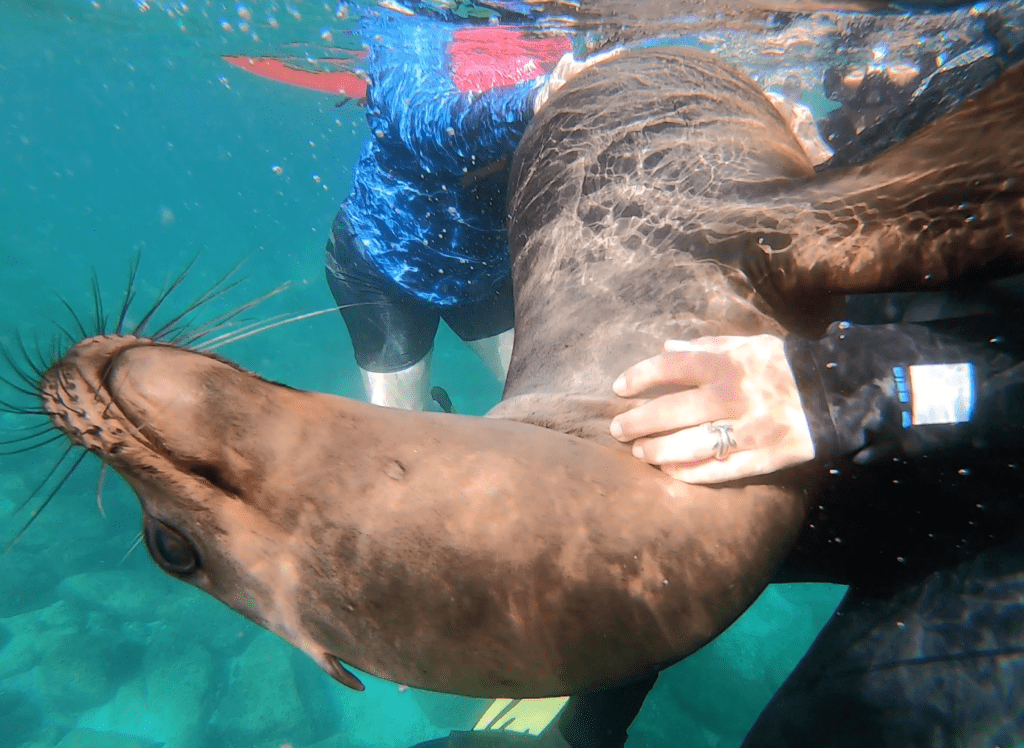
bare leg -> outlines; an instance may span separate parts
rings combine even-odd
[[[513,346],[514,336],[514,330],[510,329],[502,333],[486,338],[465,342],[475,352],[495,378],[501,383],[505,383]]]
[[[360,369],[368,401],[372,404],[404,409],[422,411],[434,409],[430,391],[431,351],[424,358],[405,369],[397,372],[385,373],[372,372]]]

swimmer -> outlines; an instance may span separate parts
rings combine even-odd
[[[429,17],[376,7],[362,20],[362,33],[369,46],[367,116],[371,134],[353,171],[354,186],[336,216],[326,251],[326,278],[347,326],[370,403],[415,410],[432,408],[430,373],[434,338],[441,318],[475,352],[495,379],[504,384],[514,339],[512,290],[506,229],[506,191],[509,159],[534,112],[562,80],[549,84],[547,75],[561,58],[572,59],[567,36],[531,37],[515,25],[472,24],[451,14]],[[452,406],[440,389],[435,399],[444,410]]]

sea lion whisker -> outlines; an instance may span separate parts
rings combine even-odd
[[[37,340],[36,353],[40,361],[34,361],[22,336],[20,331],[16,331],[15,337],[18,343],[19,349],[26,363],[34,376],[30,376],[22,369],[16,366],[14,362],[8,359],[8,363],[15,368],[17,372],[25,377],[27,382],[30,382],[34,388],[36,381],[42,378],[50,364],[42,353],[38,349],[38,342]]]
[[[41,441],[15,449],[7,450],[0,449],[0,455],[9,456],[33,451],[62,437],[62,433],[58,431],[53,435]],[[5,445],[13,443],[14,439],[9,442],[0,442],[0,445]],[[39,433],[36,437],[41,436]]]
[[[0,353],[7,362],[11,370],[21,381],[21,385],[11,380],[7,377],[0,374],[0,380],[10,388],[28,396],[34,399],[38,397],[38,393],[36,389],[38,383],[43,376],[43,372],[39,372],[33,367],[31,361],[27,362],[29,366],[33,369],[34,376],[24,370],[13,358],[4,346],[0,346]]]
[[[64,351],[59,346],[59,338],[52,339],[49,352],[44,352],[41,348],[39,339],[36,337],[33,345],[37,359],[37,362],[29,360],[30,365],[38,378],[34,381],[30,383],[35,390],[36,383],[43,377],[45,373],[53,364],[59,360]]]
[[[102,297],[100,290],[99,283],[95,268],[93,268],[92,277],[92,288],[94,312],[95,330],[94,335],[100,335],[104,334],[106,327],[106,318],[104,313]]]
[[[229,333],[214,338],[193,349],[199,351],[211,351],[228,344],[233,343],[277,327],[330,313],[352,305],[332,307],[288,317],[267,323],[248,331]]]
[[[205,335],[230,327],[230,321],[211,328],[200,336],[187,335],[182,337],[182,343],[196,350],[204,350],[213,348],[231,341],[235,336],[247,333],[265,324],[290,317],[294,313],[282,313],[263,320],[257,320],[236,328],[231,328],[217,336],[204,341],[196,345],[191,344]]]
[[[143,538],[143,533],[141,532],[136,535],[136,537],[134,541],[128,550],[120,560],[119,563],[120,564],[124,562],[138,546],[141,542]]]
[[[85,338],[90,337],[89,333],[87,332],[81,319],[74,309],[63,297],[58,294],[55,294],[60,302],[71,315],[75,322],[79,330],[81,338]]]
[[[14,537],[3,550],[5,554],[13,547],[59,491],[89,453],[88,451],[83,449],[82,453],[43,501],[31,514],[28,519]],[[46,483],[55,472],[56,466],[61,463],[72,449],[68,448],[55,465],[39,488]],[[15,511],[19,511],[27,504],[27,500]],[[39,491],[38,487],[33,495]]]
[[[135,282],[140,261],[140,254],[137,252],[135,257],[131,262],[129,266],[129,271],[128,280],[123,301],[122,303],[114,333],[121,336],[125,319],[129,309],[135,297]]]
[[[78,342],[79,338],[73,335],[60,323],[51,318],[47,318],[60,332],[64,336],[68,339],[69,343],[72,345]],[[60,356],[59,344],[60,338],[59,336],[55,338],[55,343],[58,343],[58,350],[54,352],[56,354],[53,360],[59,360]]]
[[[244,265],[244,260],[237,264],[226,273],[198,298],[186,307],[182,312],[171,319],[150,337],[157,340],[164,340],[181,320],[207,303],[222,296],[240,283],[242,279],[237,279],[229,283],[227,281]]]
[[[107,464],[102,462],[97,481],[97,506],[101,515],[105,520],[105,513],[103,505],[103,499],[102,495],[106,472]]]
[[[14,513],[18,513],[27,506],[39,491],[49,482],[63,462],[76,446],[72,442],[64,450],[54,463],[44,478],[33,490],[20,505],[17,506]]]
[[[37,438],[51,431],[52,427],[49,423],[43,422],[31,426],[21,427],[16,431],[32,431],[33,433],[20,436],[8,439],[0,440],[0,445],[9,445],[27,441]]]
[[[27,406],[13,403],[0,399],[0,410],[11,414],[18,415],[44,416],[45,417],[49,415],[46,411],[40,408],[34,408]],[[0,381],[6,381],[0,377]]]
[[[238,306],[233,309],[214,318],[178,337],[173,342],[190,347],[206,336],[221,329],[244,312],[256,306],[266,300],[283,292],[291,286],[291,282],[284,282],[269,292],[255,299]]]
[[[25,395],[34,399],[38,397],[38,393],[31,389],[11,381],[2,375],[0,375],[0,381],[11,389],[21,394]],[[0,404],[16,412],[22,412],[24,407],[0,401]],[[17,372],[18,375],[24,379],[23,372]],[[32,382],[27,386],[33,386],[36,382]]]
[[[0,400],[0,411],[13,415],[24,416],[36,416],[47,418],[50,415],[41,409],[33,409],[16,405]],[[22,431],[29,427],[21,427],[16,429],[10,429],[13,431]],[[50,428],[47,424],[46,428]]]
[[[161,306],[171,294],[179,287],[198,260],[197,254],[179,274],[176,278],[167,285],[158,295],[156,299],[142,318],[132,331],[131,334],[139,337],[143,337],[145,328]]]
[[[96,276],[96,268],[92,267],[92,315],[95,326],[93,335],[102,335],[106,328],[106,317],[103,313],[103,297],[99,290],[99,280]]]
[[[41,434],[50,430],[53,426],[45,416],[49,416],[42,409],[36,413],[28,414],[34,416],[41,416],[45,420],[40,420],[29,425],[10,427],[5,430],[12,434],[17,433],[23,433],[29,431],[36,431]],[[6,442],[0,441],[1,444]],[[23,415],[19,413],[15,415]]]

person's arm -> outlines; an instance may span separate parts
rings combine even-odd
[[[854,455],[857,462],[937,452],[967,443],[980,447],[1019,438],[1024,432],[1024,364],[987,346],[972,344],[912,324],[865,326],[836,323],[821,340],[759,336],[748,338],[707,338],[685,343],[668,341],[665,353],[631,367],[615,384],[616,393],[631,398],[658,387],[685,385],[688,389],[647,400],[613,420],[612,434],[623,441],[634,441],[634,454],[684,481],[710,483],[765,474],[812,459],[826,460],[843,455]],[[722,436],[706,426],[710,421],[731,426],[732,445],[724,459],[714,458]]]

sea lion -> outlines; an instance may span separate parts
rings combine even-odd
[[[895,281],[925,288],[961,275],[1021,269],[1024,69],[1019,66],[973,103],[860,169],[820,176],[761,90],[739,71],[698,50],[674,47],[632,50],[594,66],[566,85],[531,125],[512,165],[510,228],[517,310],[517,342],[504,398],[487,419],[398,411],[269,383],[220,358],[128,334],[81,340],[42,377],[39,393],[54,424],[122,474],[141,499],[147,548],[163,570],[199,587],[304,650],[337,680],[360,687],[341,661],[410,686],[482,696],[542,696],[590,690],[638,678],[685,656],[728,627],[772,578],[805,523],[808,507],[822,501],[812,474],[794,474],[711,489],[677,483],[633,458],[607,435],[608,420],[625,407],[609,386],[624,366],[655,353],[665,337],[815,330],[828,318],[832,294],[885,288]],[[998,129],[1014,143],[999,158],[970,161],[986,150],[965,140],[973,129]],[[982,235],[985,266],[958,254],[956,242]]]

